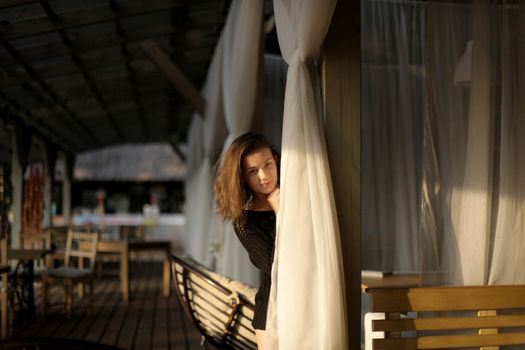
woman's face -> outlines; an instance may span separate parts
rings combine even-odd
[[[262,148],[244,156],[242,160],[242,168],[244,180],[250,189],[257,195],[266,195],[272,192],[276,187],[278,182],[277,165],[271,150],[268,148]]]

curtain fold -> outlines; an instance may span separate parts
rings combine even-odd
[[[423,117],[425,110],[426,2],[364,1],[362,7],[362,99],[361,104],[362,122],[362,265],[365,270],[409,271],[419,271],[419,236],[422,165]]]
[[[525,264],[520,253],[525,246],[525,195],[521,179],[525,176],[522,159],[524,152],[523,103],[525,92],[523,88],[523,46],[524,26],[519,19],[523,12],[523,2],[489,2],[476,0],[471,3],[453,4],[431,2],[428,13],[429,59],[427,63],[429,107],[426,119],[425,134],[422,237],[423,279],[430,278],[449,284],[470,285],[523,283],[525,279]]]
[[[217,160],[222,148],[222,144],[227,134],[225,125],[222,101],[222,75],[223,41],[219,40],[212,59],[205,84],[202,90],[202,94],[206,101],[206,106],[204,116],[194,115],[189,135],[190,143],[189,148],[188,171],[186,183],[186,194],[187,208],[186,212],[187,232],[189,236],[188,252],[195,260],[209,268],[213,265],[209,244],[210,238],[210,230],[209,221],[214,213],[213,188],[214,175],[213,166]]]
[[[228,135],[223,146],[223,152],[235,138],[250,130],[254,116],[257,91],[257,83],[262,25],[263,9],[263,2],[259,0],[244,1],[240,0],[233,0],[231,6],[222,35],[224,43],[224,55],[222,63],[222,98]],[[256,268],[251,264],[248,255],[235,234],[231,223],[223,223],[214,214],[210,222],[211,237],[210,246],[215,258],[216,266],[216,271],[231,278],[239,280],[252,285],[258,285],[258,273]]]
[[[525,283],[525,260],[522,255],[525,249],[525,109],[525,1],[521,0],[511,6],[507,4],[500,17],[503,27],[500,32],[501,52],[501,116],[500,135],[501,133],[499,172],[499,200],[495,206],[498,214],[493,241],[488,280],[488,284],[500,284]]]
[[[336,1],[320,1],[274,0],[274,10],[279,42],[284,59],[289,65],[286,85],[282,141],[280,210],[277,219],[277,232],[275,254],[272,272],[272,282],[266,328],[266,349],[347,349],[347,332],[345,298],[340,241],[322,122],[320,96],[320,84],[315,65],[315,60],[327,31],[335,7]]]

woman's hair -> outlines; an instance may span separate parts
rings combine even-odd
[[[253,132],[248,132],[235,139],[224,154],[214,186],[215,197],[218,215],[226,221],[232,221],[236,222],[245,220],[245,215],[244,210],[253,193],[245,183],[242,171],[242,163],[243,157],[261,149],[267,148],[271,150],[277,164],[277,170],[279,174],[279,154],[264,136]]]

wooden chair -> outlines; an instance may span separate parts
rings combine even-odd
[[[89,283],[89,303],[91,311],[93,306],[93,297],[95,274],[95,264],[98,240],[98,233],[73,232],[71,229],[68,233],[65,254],[65,266],[47,270],[42,272],[43,302],[43,310],[45,316],[48,299],[48,285],[57,282],[62,282],[64,287],[65,306],[65,310],[68,316],[70,315],[73,301],[73,287],[77,285],[83,286]],[[84,270],[84,259],[88,259],[89,263],[88,268]],[[77,260],[78,267],[72,266],[73,260]]]
[[[51,241],[52,253],[48,257],[48,261],[45,262],[49,264],[49,268],[56,266],[64,263],[65,255],[65,251],[67,243],[67,237],[70,227],[66,226],[59,226],[57,227],[50,227],[44,229],[44,234],[49,235],[50,243]]]
[[[8,276],[9,268],[7,264],[7,239],[0,239],[0,266],[4,267],[5,271],[0,272],[1,277],[0,294],[0,309],[1,307],[0,315],[1,319],[0,320],[1,324],[0,325],[1,329],[0,332],[1,338],[7,338],[8,322],[8,312],[7,308],[8,300]]]
[[[520,285],[508,286],[452,287],[417,288],[390,288],[370,290],[372,312],[385,313],[385,320],[372,320],[372,331],[377,332],[384,332],[384,339],[373,339],[373,350],[404,349],[440,349],[475,348],[495,350],[508,345],[525,345],[525,285]]]
[[[188,258],[182,258],[172,254],[172,268],[176,290],[187,314],[201,334],[203,338],[202,344],[207,348],[204,339],[218,349],[232,349],[257,350],[255,331],[251,325],[253,318],[255,293],[256,289],[240,282],[232,280],[207,270],[197,263]]]

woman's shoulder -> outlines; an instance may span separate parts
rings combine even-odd
[[[257,226],[258,222],[269,220],[275,220],[275,213],[271,210],[265,210],[261,211],[255,210],[246,210],[243,212],[244,216],[243,217],[233,222],[233,225],[236,231],[243,231],[249,229],[250,227]]]

